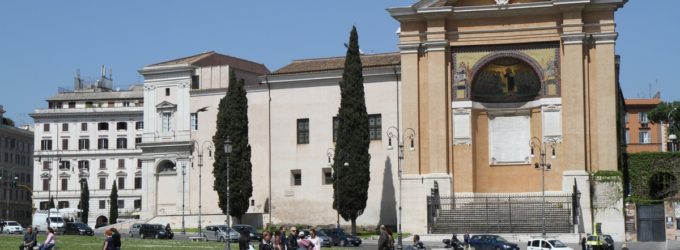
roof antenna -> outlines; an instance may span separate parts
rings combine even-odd
[[[112,77],[112,67],[110,67],[109,70],[109,80],[113,81],[111,80],[113,80]]]
[[[104,77],[106,76],[106,71],[104,63],[101,68],[101,76]]]

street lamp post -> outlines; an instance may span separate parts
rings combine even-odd
[[[48,189],[47,207],[48,213],[47,219],[47,223],[48,229],[50,226],[50,213],[51,211],[49,203],[50,203],[51,195],[51,189],[50,187],[52,175],[48,172],[44,173],[42,173],[41,176],[42,178],[46,178],[48,181],[47,189]]]
[[[337,198],[339,194],[338,191],[339,180],[340,174],[340,166],[336,166],[335,172],[334,185],[334,193],[335,197],[333,198]],[[332,159],[334,155],[334,150],[333,148],[329,148],[326,153],[328,160],[327,164],[329,165],[327,166],[333,166],[333,162]],[[337,215],[336,224],[336,233],[338,234],[340,233],[339,204],[336,204],[336,217]],[[339,151],[342,158],[346,158],[347,154],[343,151]],[[349,166],[349,163],[345,161],[342,165],[345,167]]]
[[[542,236],[546,238],[545,196],[545,172],[551,170],[551,165],[546,158],[548,147],[550,147],[551,151],[551,159],[556,159],[555,147],[556,149],[557,140],[553,138],[545,138],[542,140],[537,137],[532,137],[529,142],[531,154],[531,159],[535,156],[534,152],[534,148],[538,146],[540,157],[539,162],[535,163],[535,169],[541,170],[542,198],[541,210],[542,218]]]
[[[230,206],[230,190],[229,183],[230,185],[229,177],[230,179],[229,170],[229,163],[230,155],[232,151],[232,143],[228,136],[224,142],[224,151],[226,155],[226,185],[227,189],[226,196],[226,217],[227,228],[231,227],[230,226],[230,214],[229,216],[230,209],[229,204]],[[225,250],[230,250],[230,237],[226,237],[228,238],[225,241]]]
[[[677,111],[678,108],[677,107],[673,107],[668,113],[667,117],[668,121],[668,137],[670,144],[669,151],[673,152],[677,150],[675,147],[675,142],[677,138],[678,137],[674,134],[671,134],[671,130],[673,126],[673,121],[672,116],[671,116],[674,111]]]
[[[203,142],[199,147],[199,142],[194,142],[194,147],[197,151],[198,162],[199,174],[199,188],[198,201],[199,199],[198,212],[199,213],[198,220],[199,236],[203,236],[202,231],[202,177],[203,157],[204,149],[207,142],[209,153],[209,157],[212,157],[211,151],[214,147],[211,141],[208,140]]]
[[[397,249],[403,249],[402,234],[402,173],[403,171],[402,166],[402,162],[404,158],[404,137],[408,138],[410,142],[409,150],[413,151],[415,150],[415,146],[414,142],[416,133],[414,129],[410,128],[406,128],[400,136],[400,130],[396,127],[392,126],[387,129],[388,143],[388,151],[393,149],[392,143],[392,139],[395,139],[397,141],[398,149],[398,168],[399,188],[398,221],[398,236]]]

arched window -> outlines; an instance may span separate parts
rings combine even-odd
[[[478,70],[472,80],[472,100],[484,102],[516,102],[529,101],[534,99],[540,94],[541,86],[541,82],[540,78],[536,72],[529,64],[522,60],[512,57],[501,57],[489,62]]]
[[[176,171],[176,167],[174,163],[172,161],[168,160],[165,160],[158,164],[157,171],[158,173],[167,172],[174,172]]]

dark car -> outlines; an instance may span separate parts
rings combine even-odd
[[[356,246],[357,246],[361,245],[362,241],[362,240],[357,237],[350,235],[346,234],[341,228],[340,230],[334,229],[320,229],[319,233],[324,235],[330,237],[333,245],[338,246],[347,246],[350,244]]]
[[[141,224],[140,228],[139,229],[139,234],[142,239],[148,238],[163,239],[171,239],[175,236],[174,235],[171,231],[166,231],[165,227],[163,225],[157,224]]]
[[[239,233],[243,233],[244,231],[249,234],[251,241],[258,241],[258,242],[262,240],[262,234],[257,232],[257,231],[253,226],[244,224],[237,224],[232,226],[233,229]]]
[[[507,240],[500,236],[496,235],[474,235],[469,239],[469,244],[477,250],[495,250],[499,249],[506,250],[521,250],[517,244],[508,242]]]
[[[93,229],[91,228],[87,225],[81,222],[69,222],[64,225],[63,229],[62,234],[67,235],[84,235],[93,236],[94,234]]]
[[[612,239],[611,235],[602,235],[603,239],[604,237],[605,245],[605,249],[608,250],[615,250],[613,238]]]

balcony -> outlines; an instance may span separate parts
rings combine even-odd
[[[94,112],[100,115],[113,114],[134,114],[143,115],[143,107],[142,106],[138,107],[97,107],[75,108],[48,109],[37,109],[30,115],[36,118],[51,116],[56,115],[92,115]]]
[[[34,153],[34,157],[43,157],[41,158],[55,157],[59,156],[60,157],[83,156],[88,156],[111,155],[119,155],[123,154],[127,155],[132,154],[141,154],[143,150],[139,149],[129,149],[102,149],[80,150],[67,150],[35,151]]]

